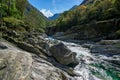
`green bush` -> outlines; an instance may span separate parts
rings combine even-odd
[[[22,20],[14,18],[15,17],[4,17],[3,20],[6,24],[11,24],[13,26],[24,25],[24,22]]]
[[[117,36],[120,36],[120,30],[117,30],[116,33]]]
[[[0,6],[0,15],[5,16],[7,15],[7,11],[6,13],[8,7],[4,4],[3,4],[1,5]]]
[[[37,28],[39,29],[35,30],[41,33],[44,33],[45,31],[45,30],[41,28]]]

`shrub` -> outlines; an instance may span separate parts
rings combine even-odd
[[[4,17],[3,20],[6,24],[11,24],[13,26],[24,25],[24,22],[21,20],[17,19],[13,17]]]
[[[120,30],[117,30],[116,33],[117,36],[120,36]]]

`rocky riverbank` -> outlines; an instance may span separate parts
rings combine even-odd
[[[3,80],[68,80],[70,77],[72,80],[72,76],[71,78],[70,75],[74,75],[74,74],[70,68],[70,67],[63,65],[60,64],[53,59],[55,58],[45,56],[43,55],[39,55],[41,56],[28,52],[27,52],[18,48],[14,45],[6,41],[0,41],[0,79]]]
[[[68,79],[74,80],[74,76],[76,75],[71,67],[67,65],[70,64],[74,62],[72,58],[71,54],[74,55],[74,53],[70,52],[66,55],[66,51],[65,53],[64,50],[71,51],[67,48],[63,48],[66,46],[64,44],[62,47],[63,51],[62,49],[63,54],[59,55],[56,54],[58,53],[54,53],[56,56],[53,55],[53,53],[51,53],[49,49],[53,50],[54,49],[51,47],[60,42],[56,41],[51,41],[44,38],[47,36],[39,35],[33,35],[30,37],[25,41],[16,41],[15,39],[5,36],[3,40],[2,38],[0,41],[0,60],[1,58],[0,67],[0,79],[3,80],[23,80],[70,80]],[[65,63],[61,61],[65,61],[66,59],[66,63]],[[55,60],[58,58],[59,58],[59,60]],[[75,56],[74,57],[76,60]],[[12,75],[11,73],[12,71]],[[5,39],[7,40],[4,40]],[[62,56],[64,57],[61,57]]]
[[[0,40],[0,79],[3,80],[51,80],[99,80],[98,78],[102,80],[119,80],[120,76],[119,74],[120,68],[119,66],[120,62],[120,52],[119,48],[120,42],[119,40],[103,40],[99,42],[93,44],[88,43],[84,43],[81,45],[76,44],[68,42],[65,42],[49,38],[45,35],[35,34],[36,35],[32,35],[28,37],[25,41],[15,41],[14,39],[6,37],[5,38]],[[110,72],[110,76],[106,71],[109,71],[113,70],[113,72]],[[99,72],[99,70],[102,70],[106,72],[100,73]],[[102,75],[104,73],[107,77]],[[96,74],[99,73],[99,75],[99,76]],[[9,42],[13,41],[12,42],[12,43]],[[101,76],[105,77],[103,78]]]

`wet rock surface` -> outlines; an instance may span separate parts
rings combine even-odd
[[[0,49],[7,49],[8,48],[4,43],[0,42]]]
[[[112,41],[111,43],[111,40],[107,41],[102,41],[95,44],[87,44],[80,45],[73,43],[65,42],[57,40],[51,39],[46,38],[46,39],[41,36],[40,35],[38,40],[38,38],[35,38],[36,42],[35,44],[29,43],[29,40],[25,42],[17,42],[17,45],[16,46],[6,41],[0,41],[0,80],[119,80],[119,73],[120,69],[119,67],[120,63],[119,48],[119,41]],[[112,53],[110,53],[108,49],[112,49],[115,51]],[[71,67],[71,65],[73,66],[76,61],[77,58],[77,65],[76,65],[73,67]],[[33,36],[32,38],[34,42],[34,40]],[[90,53],[92,52],[92,49],[94,53]],[[20,46],[18,47],[20,48],[16,47],[17,46]],[[79,65],[78,63],[79,60]],[[52,48],[52,52],[51,50]]]
[[[74,52],[72,52],[68,47],[67,49],[67,45],[66,47],[63,43],[58,43],[60,44],[55,45],[50,48],[50,52],[51,52],[53,57],[60,63],[66,65],[73,64],[77,64],[78,63],[76,57],[77,54]]]
[[[1,46],[5,46],[9,48],[4,49],[0,49],[0,80],[74,80],[74,78],[69,75],[75,75],[73,71],[73,69],[71,69],[68,67],[58,63],[59,62],[57,62],[51,57],[52,58],[47,58],[47,57],[43,55],[44,56],[39,56],[39,55],[27,52],[20,49],[12,45],[7,42],[2,42],[2,41],[0,42],[4,45]]]
[[[118,55],[120,55],[120,41],[118,40],[103,40],[99,42],[95,45],[91,47],[91,52],[97,54],[101,54],[109,56]]]

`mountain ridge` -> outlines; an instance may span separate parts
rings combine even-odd
[[[51,17],[47,18],[50,20],[54,20],[57,19],[60,15],[62,13],[57,13],[55,14]]]
[[[88,34],[86,33],[90,33],[89,30],[90,28],[91,30],[94,26],[90,24],[96,24],[96,28],[97,28],[98,25],[98,28],[102,27],[103,25],[104,27],[100,29],[99,30],[99,31],[98,31],[94,29],[92,30],[96,33],[100,31],[100,37],[106,37],[106,39],[109,39],[109,36],[107,35],[111,35],[113,38],[119,38],[117,37],[120,27],[119,22],[120,15],[120,11],[118,7],[119,0],[115,0],[114,2],[111,0],[84,0],[80,5],[73,10],[66,11],[63,13],[61,15],[56,21],[55,19],[54,25],[52,25],[49,29],[47,33],[51,35],[53,35],[57,32],[66,32],[63,34],[66,34],[70,32],[72,32],[72,30],[76,30],[77,27],[79,33],[80,32],[84,32],[81,34],[79,34],[75,37],[78,37],[78,39],[84,39],[84,38],[87,34],[87,36],[91,36]],[[115,20],[119,20],[116,22],[115,23],[119,24],[118,25],[114,25],[114,21],[112,21],[113,24],[109,25],[109,19],[110,21],[111,19]],[[107,25],[104,26],[104,22],[107,24],[107,20],[108,21],[108,25]],[[54,32],[50,31],[50,34],[49,32],[50,28],[52,30],[54,30]],[[85,24],[89,24],[89,26],[87,26],[87,29]],[[99,22],[103,22],[103,23],[99,24],[97,24]],[[110,28],[116,29],[113,32],[112,29]],[[112,30],[107,31],[107,29],[111,29]],[[80,29],[79,31],[79,27],[83,27]],[[94,33],[90,35],[93,35],[94,35],[95,38],[95,36]],[[86,28],[86,31],[83,30]],[[84,34],[85,36],[83,36],[81,35]],[[109,26],[109,28],[106,27]],[[85,27],[82,26],[84,25]],[[114,27],[115,26],[116,26],[116,28]],[[103,33],[102,35],[101,32]],[[117,32],[117,35],[116,34]],[[105,35],[107,36],[104,36]],[[79,38],[80,37],[82,38]]]
[[[49,20],[54,20],[57,19],[60,16],[60,14],[62,14],[62,13],[57,13],[53,15],[53,16],[48,18]],[[74,10],[75,8],[77,8],[78,5],[75,5],[71,8],[69,10]],[[64,13],[64,12],[63,12]]]

